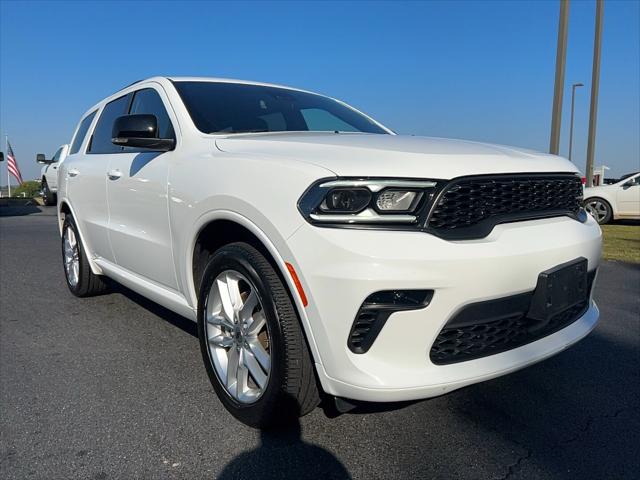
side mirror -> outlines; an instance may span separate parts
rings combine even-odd
[[[44,154],[38,154],[37,153],[36,158],[37,163],[44,164],[50,164],[54,162],[51,160],[47,160]]]
[[[4,160],[4,153],[2,152],[0,152],[0,162],[3,162]]]
[[[119,146],[143,148],[158,151],[171,151],[175,146],[175,139],[163,139],[158,137],[157,119],[155,115],[149,114],[134,114],[119,117],[115,120],[112,132],[112,143]]]

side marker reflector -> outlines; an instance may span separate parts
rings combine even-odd
[[[289,262],[285,262],[287,268],[296,288],[301,299],[304,307],[307,307],[308,303],[307,298],[300,281],[297,275],[293,266]]]

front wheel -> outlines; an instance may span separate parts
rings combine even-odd
[[[584,201],[584,206],[586,211],[594,217],[598,223],[602,225],[610,222],[612,217],[612,210],[610,204],[605,200],[600,198],[595,197],[589,198]]]
[[[264,256],[252,246],[245,243],[233,243],[218,250],[210,259],[204,271],[199,297],[198,330],[202,355],[209,378],[218,396],[227,410],[240,421],[252,427],[264,428],[292,421],[314,409],[319,401],[313,365],[297,315],[287,290],[279,276]]]

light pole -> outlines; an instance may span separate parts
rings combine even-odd
[[[577,87],[581,87],[585,86],[581,83],[576,83],[572,85],[571,109],[570,122],[569,146],[568,158],[571,162],[572,156],[573,130],[574,122],[574,108],[575,92]]]
[[[599,87],[600,67],[602,30],[604,7],[604,0],[596,0],[596,11],[593,60],[590,109],[589,126],[587,150],[586,172],[586,187],[593,187],[593,176],[595,149],[595,138]]]
[[[557,45],[553,104],[549,153],[556,155],[559,153],[560,135],[565,70],[567,43],[568,26],[569,16],[569,0],[560,0],[560,10]]]

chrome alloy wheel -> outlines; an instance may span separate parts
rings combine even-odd
[[[64,266],[67,279],[70,285],[74,287],[78,284],[79,276],[79,247],[75,233],[72,228],[67,227],[64,232],[63,241]]]
[[[266,388],[269,377],[271,364],[270,347],[270,335],[262,304],[255,286],[245,276],[234,270],[226,270],[216,277],[207,296],[205,306],[205,332],[207,340],[209,356],[219,380],[231,397],[240,403],[249,404],[258,400]]]
[[[606,218],[608,214],[608,208],[601,200],[595,199],[590,201],[585,204],[585,210],[595,218],[598,223],[602,223]]]

